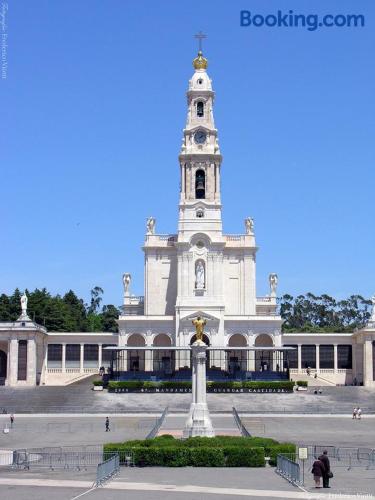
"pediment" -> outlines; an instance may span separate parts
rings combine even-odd
[[[199,316],[200,316],[210,321],[220,321],[220,317],[207,312],[203,310],[197,310],[193,312],[186,313],[185,316],[183,315],[180,316],[180,321],[186,321],[190,320],[191,321]]]

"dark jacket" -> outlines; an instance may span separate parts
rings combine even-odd
[[[319,459],[315,461],[314,462],[312,466],[312,471],[311,471],[314,476],[322,477],[325,470],[324,465]]]
[[[328,456],[324,454],[322,454],[322,455],[318,457],[318,461],[319,460],[323,463],[324,469],[324,475],[328,475],[330,471],[330,462]]]

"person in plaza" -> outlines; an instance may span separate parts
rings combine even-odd
[[[358,419],[361,419],[362,411],[360,407],[358,407],[357,412]]]
[[[356,406],[353,410],[352,419],[356,419],[357,417],[358,410]]]
[[[322,455],[318,456],[318,460],[322,462],[323,466],[323,472],[322,476],[323,482],[323,488],[330,488],[329,483],[329,479],[333,477],[333,475],[330,468],[330,463],[327,450],[324,450]]]
[[[321,488],[320,480],[323,477],[324,465],[321,461],[322,460],[316,459],[318,460],[315,460],[312,466],[312,472],[315,484],[315,488]]]
[[[306,369],[306,372],[308,376],[310,376],[311,370],[312,369],[308,366]]]
[[[110,425],[109,418],[107,415],[105,423],[106,432],[110,431]]]
[[[14,421],[14,417],[13,412],[10,416],[10,427],[13,428]]]

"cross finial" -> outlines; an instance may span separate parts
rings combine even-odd
[[[198,39],[199,52],[200,51],[202,51],[202,40],[208,37],[201,31],[199,31],[195,36],[194,34],[194,38]]]

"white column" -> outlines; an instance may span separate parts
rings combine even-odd
[[[336,344],[334,344],[334,373],[336,374],[338,371],[338,345]]]
[[[316,344],[316,372],[319,373],[320,369],[320,345],[318,344]]]
[[[102,343],[98,344],[98,371],[102,365],[102,344],[100,344]]]
[[[192,346],[192,360],[193,364],[192,371],[192,402],[190,406],[189,415],[185,424],[184,437],[203,436],[210,437],[214,436],[214,432],[207,405],[206,398],[206,353],[207,347],[202,341],[197,341]]]
[[[298,344],[298,373],[301,373],[302,369],[302,345],[300,344]]]
[[[145,360],[145,371],[153,371],[153,351],[151,350],[147,351],[143,351],[144,352]],[[147,338],[146,348],[147,347],[151,347],[152,345],[152,340],[149,338]],[[142,352],[141,350],[140,352],[140,356],[142,356]]]
[[[357,352],[357,345],[358,344],[354,343],[352,345],[352,376],[353,382],[355,377],[358,381],[357,370],[357,358],[356,360]]]
[[[18,342],[17,338],[12,338],[9,342],[8,357],[9,355],[9,369],[7,374],[8,384],[10,386],[14,386],[17,384],[18,374]]]
[[[80,373],[83,373],[84,371],[84,343],[81,343],[80,346]]]
[[[364,365],[363,374],[363,382],[364,386],[367,386],[372,385],[373,379],[373,352],[372,341],[370,340],[365,340],[364,345],[364,352],[363,367]]]
[[[46,378],[48,370],[48,344],[43,341],[44,357],[41,373],[40,385],[44,385],[46,382]]]
[[[65,373],[66,371],[66,343],[63,343],[62,346],[62,373]]]
[[[35,338],[28,338],[27,345],[27,384],[30,385],[36,385],[36,343]]]

